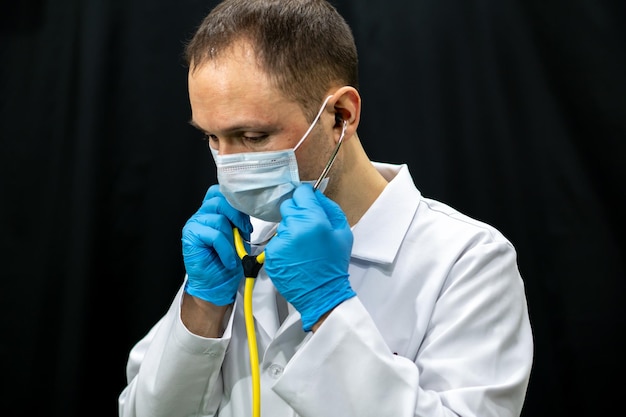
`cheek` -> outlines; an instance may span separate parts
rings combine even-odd
[[[312,181],[317,180],[323,171],[331,155],[334,146],[328,138],[323,135],[316,135],[307,139],[296,153],[298,164],[299,175],[301,181]],[[334,169],[333,167],[331,174]]]
[[[306,181],[313,180],[317,179],[315,172],[315,165],[309,156],[302,153],[302,156],[297,156],[298,164],[298,168],[299,176],[301,181]]]

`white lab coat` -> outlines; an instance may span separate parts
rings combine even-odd
[[[378,170],[391,182],[358,224],[353,227],[354,243],[349,272],[351,284],[357,295],[336,308],[316,333],[303,333],[299,314],[278,295],[263,269],[256,281],[253,301],[261,370],[261,404],[263,417],[463,416],[497,417],[518,416],[523,404],[533,357],[533,344],[523,283],[519,274],[513,245],[494,228],[461,214],[443,204],[422,197],[414,185],[407,167],[375,163]],[[251,417],[251,378],[241,290],[237,297],[222,339],[206,339],[189,333],[180,320],[181,287],[168,312],[130,352],[127,368],[128,385],[119,397],[119,412],[122,417],[194,416]],[[255,222],[255,231],[268,225]]]

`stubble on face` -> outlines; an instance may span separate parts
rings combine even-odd
[[[299,141],[310,125],[300,104],[287,98],[271,81],[258,63],[252,47],[244,42],[238,42],[227,49],[216,58],[191,67],[188,77],[189,96],[192,112],[192,123],[205,132],[217,135],[224,134],[219,143],[230,147],[229,152],[269,151],[293,148]],[[320,119],[307,138],[296,152],[301,180],[313,181],[318,179],[329,159],[335,144],[332,127],[334,119],[328,111],[324,111]],[[245,141],[238,141],[236,137],[230,137],[224,132],[230,132],[235,128],[239,129],[241,134],[267,130],[272,139],[262,146],[256,148],[246,145]],[[334,187],[333,174],[340,172],[341,161],[339,155],[329,175],[330,179],[327,191],[329,194]]]

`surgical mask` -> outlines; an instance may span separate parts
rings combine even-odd
[[[292,196],[294,190],[301,184],[295,152],[309,135],[319,119],[328,101],[333,96],[328,96],[325,100],[315,118],[303,136],[293,149],[263,152],[250,152],[225,155],[219,155],[217,151],[211,149],[217,168],[217,174],[220,190],[230,204],[236,209],[251,216],[270,222],[279,222],[281,218],[280,211],[280,204]],[[328,182],[327,174],[345,134],[346,122],[335,151],[320,178],[316,181],[303,181],[309,183],[316,183],[319,189],[323,192]]]

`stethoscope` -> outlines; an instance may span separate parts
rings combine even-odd
[[[249,255],[245,249],[244,240],[239,230],[235,227],[233,231],[236,252],[241,259],[245,278],[244,293],[244,318],[249,350],[249,358],[251,370],[252,386],[252,417],[260,417],[260,370],[258,353],[258,349],[254,324],[252,301],[252,297],[255,280],[265,261],[265,249],[257,255]],[[317,190],[321,183],[327,176],[334,162],[345,135],[348,122],[344,120],[341,135],[327,164],[319,177],[313,186],[314,191]],[[275,234],[275,229],[271,233],[269,238],[261,242],[254,243],[256,245],[267,244]]]

